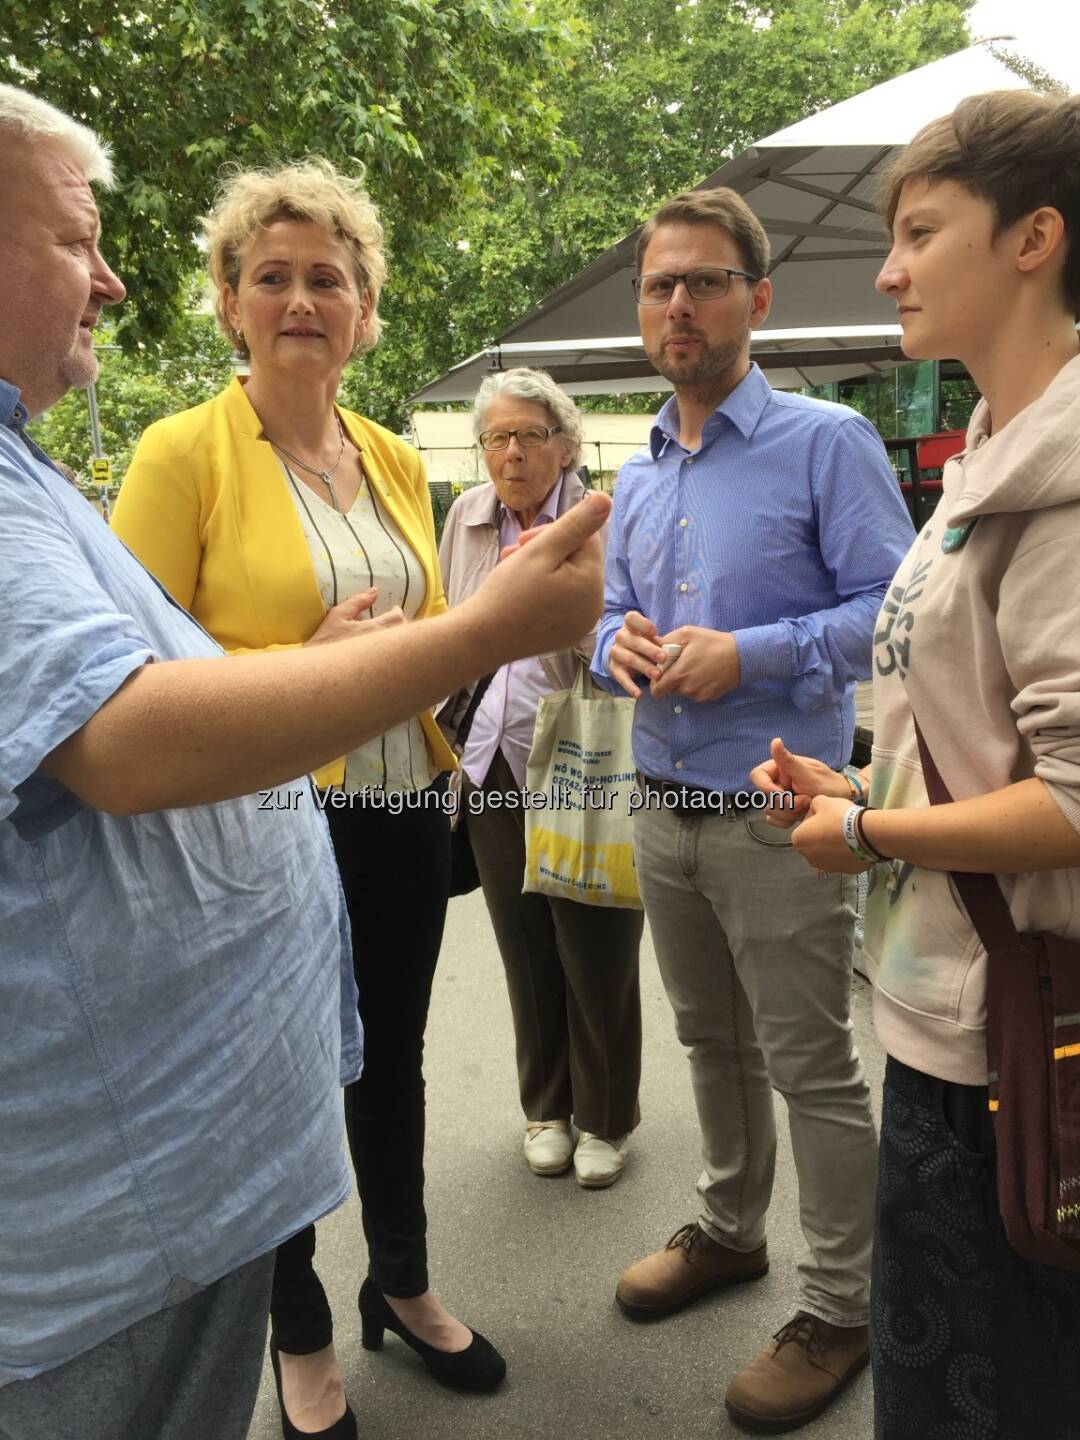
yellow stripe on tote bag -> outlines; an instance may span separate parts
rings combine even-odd
[[[523,890],[608,907],[642,909],[634,860],[630,798],[636,781],[631,741],[634,702],[627,697],[612,697],[594,685],[583,663],[573,688],[545,696],[539,704],[527,772],[528,803],[525,810],[526,862]]]

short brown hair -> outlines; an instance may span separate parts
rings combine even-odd
[[[993,91],[963,99],[951,113],[924,126],[883,175],[880,206],[891,230],[904,184],[914,180],[953,180],[991,203],[996,213],[995,236],[1042,205],[1058,209],[1065,223],[1066,260],[1063,275],[1065,298],[1074,315],[1080,314],[1080,96],[1057,97],[1026,90]]]
[[[642,227],[637,243],[635,257],[637,270],[640,274],[645,252],[656,230],[667,224],[712,225],[727,231],[736,245],[742,264],[758,279],[763,278],[769,270],[770,254],[768,238],[762,225],[741,195],[728,187],[684,192],[667,201]]]
[[[370,310],[366,331],[358,349],[367,350],[377,343],[382,327],[377,308],[386,273],[382,228],[376,210],[363,186],[363,176],[341,174],[328,160],[318,157],[304,161],[229,174],[220,188],[211,213],[202,221],[209,248],[208,265],[211,281],[216,291],[215,314],[224,336],[239,354],[248,357],[247,344],[230,324],[221,292],[226,284],[235,293],[238,288],[244,253],[257,231],[283,219],[314,223],[347,246],[352,255],[355,284],[360,295],[368,299]]]

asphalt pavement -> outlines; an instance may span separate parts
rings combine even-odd
[[[613,1301],[618,1271],[657,1247],[697,1212],[695,1182],[700,1169],[698,1137],[686,1058],[676,1039],[646,926],[642,955],[644,1055],[640,1126],[632,1139],[628,1170],[609,1191],[585,1191],[570,1174],[554,1178],[534,1177],[523,1162],[510,1013],[501,965],[480,893],[452,900],[428,1026],[425,1070],[428,1100],[427,1195],[432,1286],[458,1317],[487,1334],[508,1359],[508,1381],[492,1396],[463,1396],[444,1391],[429,1379],[419,1360],[392,1334],[378,1353],[362,1351],[355,1297],[367,1265],[356,1197],[319,1225],[316,1263],[334,1309],[337,1351],[362,1440],[704,1440],[741,1435],[724,1413],[723,1396],[729,1377],[756,1354],[796,1309],[796,1266],[802,1243],[797,1216],[797,1194],[783,1102],[775,1098],[780,1146],[768,1238],[772,1268],[763,1280],[709,1297],[677,1315],[644,1326],[625,1319]],[[866,1371],[823,1417],[800,1432],[810,1440],[871,1440],[871,1379]],[[884,1057],[871,1031],[867,982],[855,977],[852,1010],[877,1112]],[[268,1363],[248,1440],[274,1440],[282,1434]]]

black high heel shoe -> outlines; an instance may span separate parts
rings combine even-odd
[[[275,1381],[280,1415],[284,1440],[357,1440],[357,1428],[354,1414],[347,1401],[345,1413],[332,1425],[317,1432],[307,1432],[298,1430],[289,1419],[283,1399],[278,1347],[273,1337],[270,1342],[270,1354]]]
[[[506,1361],[486,1338],[474,1330],[471,1344],[461,1352],[446,1352],[431,1346],[414,1335],[397,1316],[381,1292],[366,1278],[359,1294],[359,1308],[362,1325],[362,1345],[365,1350],[374,1351],[382,1347],[385,1330],[389,1329],[405,1342],[422,1360],[432,1378],[447,1388],[475,1392],[492,1390],[502,1382],[506,1373]]]

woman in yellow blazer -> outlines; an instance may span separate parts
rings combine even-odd
[[[381,226],[363,188],[322,161],[233,176],[206,223],[218,317],[226,336],[250,360],[250,376],[201,406],[152,425],[142,438],[114,509],[115,532],[226,650],[235,653],[333,641],[377,626],[418,620],[446,609],[425,472],[417,453],[386,430],[334,404],[343,366],[379,338],[378,299],[385,272]],[[359,1008],[365,1031],[365,1074],[345,1092],[346,1119],[369,1253],[369,1271],[359,1295],[365,1349],[377,1349],[387,1327],[416,1349],[434,1378],[456,1389],[488,1389],[501,1382],[506,1366],[491,1344],[448,1314],[428,1288],[423,1192],[423,1036],[450,881],[447,773],[456,762],[427,712],[323,769],[314,779],[330,825],[352,923]],[[330,1309],[312,1263],[316,1236],[313,1227],[279,1246],[274,1285],[271,1344],[284,1432],[352,1440],[356,1431],[334,1355]]]

